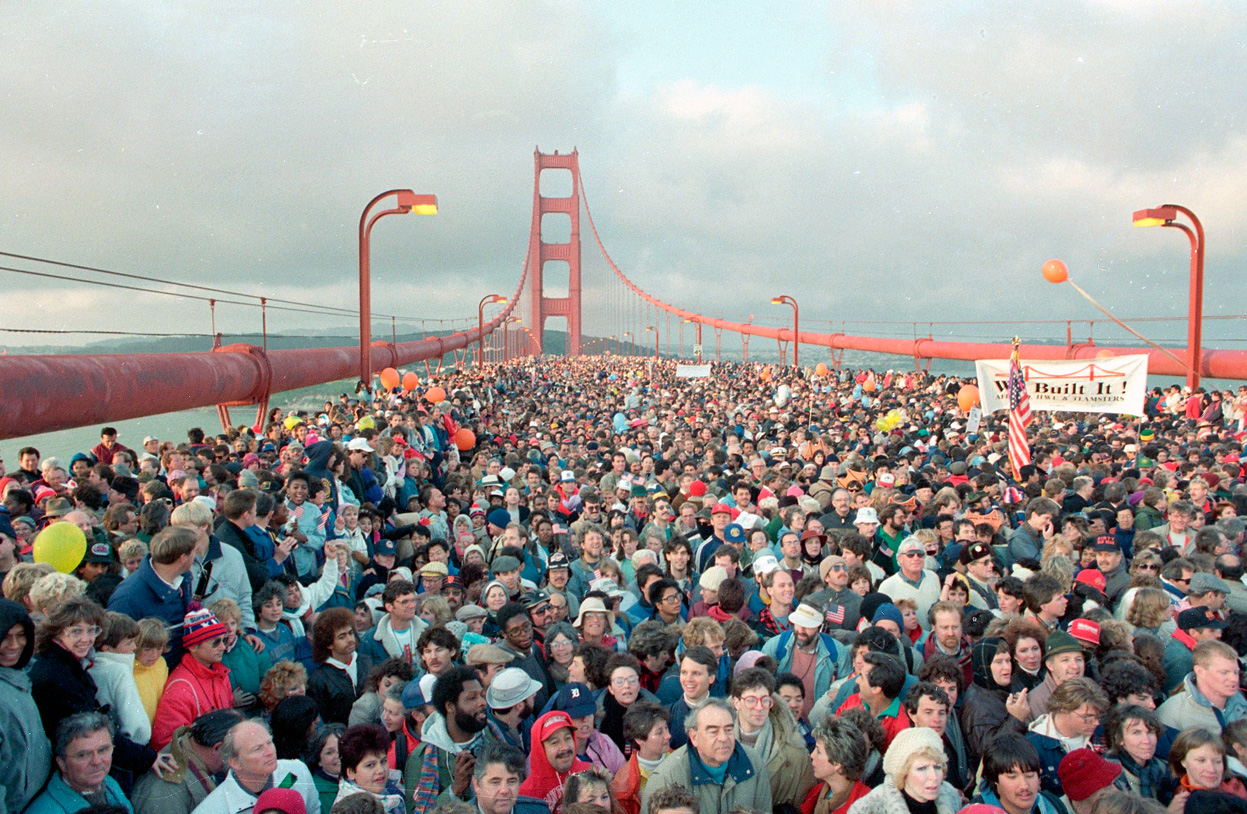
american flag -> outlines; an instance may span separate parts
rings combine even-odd
[[[825,618],[828,623],[838,626],[843,624],[845,617],[845,610],[844,606],[837,604],[833,602],[829,602],[825,611]]]
[[[1029,447],[1026,432],[1032,418],[1026,386],[1019,360],[1018,341],[1015,339],[1010,360],[1010,371],[1008,385],[1009,408],[1008,415],[1008,456],[1016,479],[1021,480],[1021,468],[1031,462]]]

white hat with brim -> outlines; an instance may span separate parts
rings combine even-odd
[[[820,628],[823,622],[823,618],[816,609],[809,605],[802,603],[789,615],[788,620],[791,624],[800,626],[806,628]]]
[[[614,626],[614,613],[606,608],[600,598],[596,597],[588,597],[580,603],[578,614],[573,626],[578,629],[582,627],[583,622],[587,613],[602,613],[606,615],[608,623],[607,626],[608,630]]]

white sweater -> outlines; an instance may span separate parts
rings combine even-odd
[[[147,717],[133,674],[135,655],[104,652],[95,652],[94,662],[88,671],[97,686],[97,701],[102,705],[108,705],[118,716],[121,731],[136,743],[145,744],[151,740],[151,724]]]

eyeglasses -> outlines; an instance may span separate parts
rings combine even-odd
[[[88,638],[95,639],[100,633],[102,629],[98,626],[84,626],[80,625],[65,629],[64,634],[70,638]]]
[[[1135,570],[1144,571],[1159,571],[1159,565],[1152,563],[1140,563],[1135,566]]]
[[[1093,711],[1088,713],[1075,712],[1071,714],[1086,723],[1098,722],[1101,716],[1101,713],[1097,711]]]
[[[774,700],[769,696],[741,696],[739,699],[743,706],[754,708],[768,708],[772,706]]]
[[[835,571],[843,571],[847,570],[845,565],[832,565],[828,570]]]
[[[914,558],[919,557],[925,557],[927,552],[923,551],[910,551],[902,553],[898,556]]]
[[[620,687],[634,686],[639,685],[639,677],[635,675],[611,678],[611,683],[613,686]]]

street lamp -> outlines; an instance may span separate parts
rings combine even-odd
[[[1187,235],[1191,245],[1188,317],[1187,363],[1188,369],[1186,382],[1193,392],[1200,380],[1201,363],[1203,282],[1205,239],[1202,224],[1192,211],[1179,205],[1167,204],[1160,207],[1135,211],[1133,218],[1134,225],[1142,227],[1161,226],[1180,229]],[[1184,215],[1191,221],[1194,228],[1175,221],[1180,213]]]
[[[622,337],[630,337],[632,336],[631,332],[623,332]],[[632,347],[630,342],[626,344],[628,344],[629,348],[629,352],[628,356],[632,356]]]
[[[506,303],[506,298],[496,294],[491,294],[483,298],[478,305],[478,343],[477,364],[478,368],[483,366],[483,343],[484,339],[483,326],[483,309],[485,304],[490,303]]]
[[[370,243],[371,229],[377,220],[391,214],[405,214],[409,212],[425,215],[437,214],[437,200],[435,195],[418,195],[409,189],[396,189],[382,193],[370,201],[361,215],[359,230],[359,289],[360,303],[359,307],[360,333],[360,380],[367,392],[372,392],[371,341]],[[376,204],[390,196],[396,196],[395,206],[369,217],[369,213]]]
[[[799,311],[797,301],[789,295],[782,295],[777,297],[772,297],[771,303],[777,305],[786,304],[791,305],[794,313],[793,332],[793,367],[799,366],[798,359],[799,335]]]
[[[653,326],[647,326],[646,331],[648,332],[652,331],[655,335],[655,356],[656,360],[660,358],[659,335],[658,327]]]
[[[619,343],[617,335],[610,335],[610,340],[615,340],[615,355],[618,356],[619,354]],[[608,341],[607,346],[609,351],[610,346]]]
[[[521,318],[517,316],[510,316],[504,324],[504,361],[507,362],[511,361],[512,351],[513,333],[510,326],[521,322]]]
[[[684,319],[683,322],[696,324],[696,344],[695,355],[698,361],[700,362],[702,354],[701,346],[702,342],[702,324],[700,321],[691,319]]]

